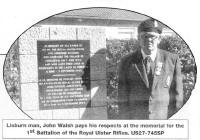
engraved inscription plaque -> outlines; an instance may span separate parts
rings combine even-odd
[[[86,74],[88,75],[87,79],[83,79],[84,72],[84,68],[90,63],[89,57],[90,53],[90,44],[89,40],[52,40],[48,41],[37,41],[37,45],[38,67],[38,75],[39,97],[39,110],[49,109],[53,109],[72,108],[90,106],[90,101],[91,95],[90,91],[88,92],[84,92],[83,80],[88,82],[86,83],[90,85],[90,74]],[[91,71],[86,71],[89,73]]]

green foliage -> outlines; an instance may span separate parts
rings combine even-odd
[[[107,40],[107,88],[108,98],[110,102],[108,104],[108,115],[110,119],[114,119],[118,111],[117,100],[117,93],[118,81],[117,83],[118,73],[117,75],[118,64],[121,58],[122,57],[127,54],[133,51],[139,47],[138,42],[137,40]],[[187,45],[180,37],[176,36],[165,36],[167,37],[163,37],[160,43],[160,48],[178,54],[181,61],[184,89],[184,102],[186,102],[190,96],[195,84],[196,80],[196,66],[193,55],[192,54],[188,46]]]
[[[17,41],[15,41],[6,57],[6,59],[4,65],[4,80],[7,91],[11,98],[16,104],[16,105],[20,107],[20,91],[19,68],[19,51],[17,43]]]

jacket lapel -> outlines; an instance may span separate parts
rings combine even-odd
[[[146,87],[149,88],[149,84],[147,75],[146,71],[145,66],[142,60],[143,60],[141,52],[141,50],[139,50],[137,54],[138,54],[137,59],[136,57],[137,60],[135,64],[134,64],[136,69],[144,83],[145,83]]]
[[[157,84],[159,80],[161,75],[163,75],[163,67],[164,69],[163,63],[164,59],[163,61],[163,56],[160,50],[158,49],[156,58],[155,63],[154,75],[152,89],[154,89]]]
[[[146,72],[145,67],[143,63],[138,63],[140,64],[135,64],[135,66],[141,78],[145,84],[147,88],[149,88],[149,84]]]

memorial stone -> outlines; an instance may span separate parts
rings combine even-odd
[[[89,62],[90,48],[89,40],[53,40],[49,41],[37,41],[38,61],[38,75],[39,97],[39,110],[48,109],[58,109],[67,108],[86,107],[84,106],[90,107],[91,92],[84,92],[82,84],[83,84],[83,81],[90,85],[90,73],[88,75],[87,79],[83,79],[84,69]],[[86,71],[89,73],[90,71]]]

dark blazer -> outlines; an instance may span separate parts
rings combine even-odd
[[[180,61],[179,63],[178,55],[162,50],[158,49],[156,58],[154,62],[155,67],[153,75],[153,81],[148,81],[141,51],[140,49],[122,58],[119,67],[119,78],[118,93],[119,119],[167,119],[170,111],[172,115],[176,111],[182,107],[183,101],[183,86],[182,79]],[[152,82],[152,86],[150,88],[150,82]],[[172,112],[173,107],[175,107],[173,111],[173,113]]]

